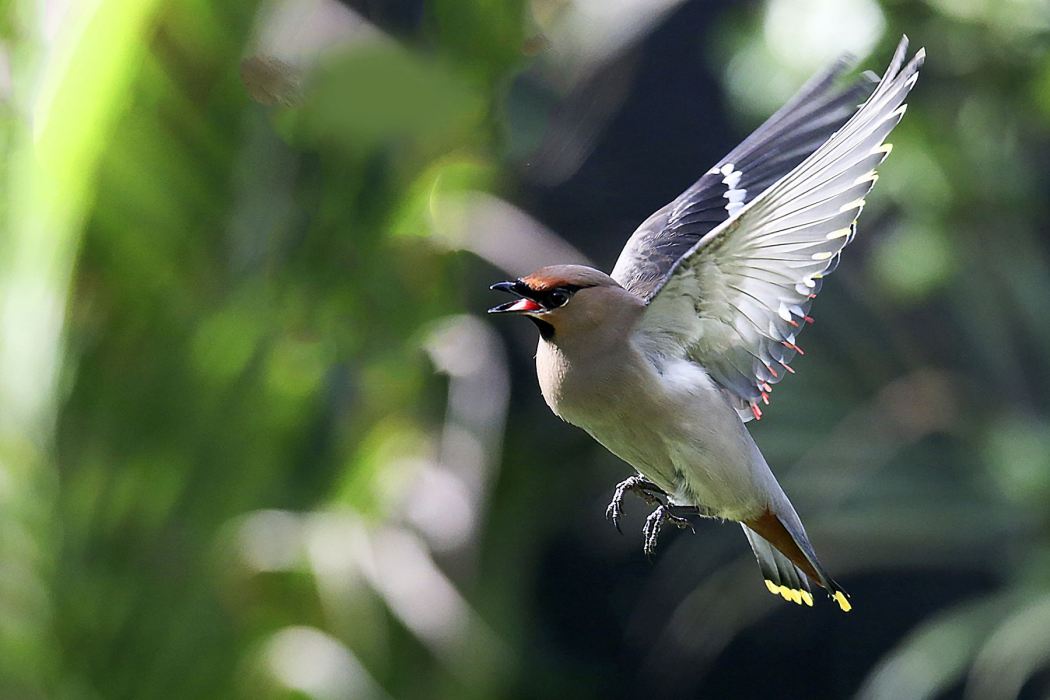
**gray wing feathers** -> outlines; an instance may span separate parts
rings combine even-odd
[[[921,50],[902,69],[908,42],[904,38],[876,90],[850,120],[801,163],[741,209],[732,218],[706,234],[674,264],[662,281],[655,286],[646,321],[663,338],[675,336],[687,355],[705,368],[725,389],[745,420],[760,416],[759,401],[767,403],[772,386],[791,369],[787,366],[798,350],[794,339],[808,320],[808,311],[824,277],[836,268],[841,251],[855,237],[855,222],[877,177],[875,169],[892,149],[884,141],[907,109],[903,102],[916,80],[925,53]],[[682,310],[681,297],[688,299],[695,318],[674,317],[668,309]]]
[[[646,299],[650,298],[677,260],[694,246],[702,237],[722,223],[815,151],[836,130],[840,128],[872,91],[876,80],[866,73],[845,89],[836,89],[836,83],[851,64],[851,60],[841,59],[800,88],[795,96],[680,196],[648,218],[633,234],[617,261],[612,276],[625,288]]]

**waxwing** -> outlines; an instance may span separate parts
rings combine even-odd
[[[784,106],[679,197],[649,217],[629,239],[610,275],[578,264],[546,267],[519,279],[492,286],[517,298],[490,311],[523,315],[539,326],[537,373],[543,397],[556,415],[585,431],[638,472],[618,485],[607,513],[618,528],[624,494],[633,490],[655,508],[643,530],[645,552],[651,554],[662,525],[689,526],[693,516],[741,522],[770,592],[796,603],[812,605],[811,583],[824,589],[844,612],[852,609],[846,593],[824,570],[796,512],[744,424],[760,418],[774,385],[793,371],[789,363],[802,352],[796,343],[824,277],[835,269],[842,251],[856,235],[856,221],[877,178],[876,169],[892,150],[886,139],[905,113],[904,100],[916,82],[925,54],[922,48],[906,63],[908,40],[904,36],[881,79],[867,73],[842,90],[835,85],[848,66],[843,60],[813,78]]]

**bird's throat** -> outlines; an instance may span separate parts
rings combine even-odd
[[[553,326],[547,322],[529,315],[527,318],[535,324],[539,330],[541,337],[545,340],[551,339],[554,335],[555,330]]]

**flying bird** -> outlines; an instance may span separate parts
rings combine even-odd
[[[618,485],[607,513],[618,529],[625,493],[634,491],[655,508],[643,528],[644,550],[650,556],[663,525],[690,527],[689,515],[739,521],[753,550],[769,591],[797,604],[813,605],[811,583],[822,587],[845,613],[852,608],[847,594],[823,569],[798,515],[744,424],[760,417],[774,385],[791,372],[798,335],[811,320],[808,312],[825,276],[834,270],[844,247],[855,237],[857,219],[877,178],[876,170],[892,149],[885,140],[903,116],[925,54],[922,48],[905,64],[909,40],[904,36],[881,80],[868,72],[844,88],[835,87],[849,64],[843,59],[809,81],[789,102],[675,200],[649,217],[631,236],[610,275],[582,265],[554,265],[491,287],[517,296],[489,312],[525,315],[540,329],[536,371],[544,400],[558,417],[580,428],[638,471]]]

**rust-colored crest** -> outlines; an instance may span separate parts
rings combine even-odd
[[[587,287],[615,285],[614,281],[606,274],[592,268],[579,265],[554,265],[541,268],[522,278],[522,282],[528,285],[530,289],[540,292],[560,287],[570,287],[583,288]]]

